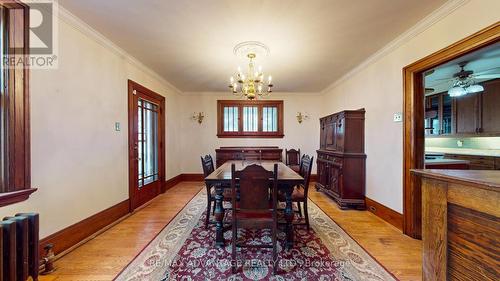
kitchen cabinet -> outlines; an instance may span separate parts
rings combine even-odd
[[[477,129],[479,124],[478,119],[478,102],[479,92],[474,94],[469,94],[455,99],[455,127],[456,129],[455,134],[474,134],[478,133]]]
[[[469,168],[472,170],[489,170],[500,169],[496,164],[500,164],[500,158],[495,157],[491,156],[467,155],[455,154],[445,154],[443,158],[448,159],[464,160],[469,161]]]
[[[480,106],[480,124],[478,132],[484,134],[500,134],[500,79],[495,79],[497,80],[490,81],[483,84],[485,89],[483,93],[481,93]]]
[[[500,130],[500,94],[500,79],[493,80],[481,83],[484,87],[484,91],[479,93],[472,93],[461,97],[453,98],[449,96],[447,92],[432,95],[425,97],[425,136],[456,136],[460,137],[487,136],[500,136]]]

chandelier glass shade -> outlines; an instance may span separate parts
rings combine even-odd
[[[484,87],[482,85],[478,84],[477,84],[475,80],[470,78],[464,78],[466,79],[461,78],[463,79],[458,79],[449,90],[448,93],[451,97],[458,97],[463,96],[469,94],[476,93],[484,91]]]
[[[257,70],[255,67],[254,60],[256,57],[256,53],[248,53],[247,56],[249,60],[248,69],[245,75],[239,66],[236,78],[233,76],[231,77],[229,87],[232,93],[236,96],[244,97],[249,100],[254,100],[263,97],[269,96],[272,92],[273,85],[272,82],[272,76],[268,76],[267,81],[265,81],[264,75],[262,71],[262,67],[260,65]]]

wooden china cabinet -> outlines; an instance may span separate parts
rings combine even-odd
[[[356,209],[365,209],[365,183],[366,155],[364,152],[364,131],[365,109],[343,111],[320,119],[320,148],[317,152],[317,173],[318,177],[316,187],[318,191],[322,191],[329,195],[337,202],[341,209],[355,208]]]

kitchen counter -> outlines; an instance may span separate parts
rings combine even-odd
[[[452,148],[432,147],[426,147],[425,150],[426,153],[444,153],[451,154],[466,155],[483,156],[500,157],[500,149],[479,149],[457,148]]]
[[[426,159],[425,162],[425,164],[431,164],[436,165],[441,164],[445,165],[450,164],[470,164],[470,161],[466,160],[452,159]]]
[[[466,160],[458,159],[426,159],[425,162],[425,168],[428,169],[453,169],[468,170],[470,167],[470,161]]]

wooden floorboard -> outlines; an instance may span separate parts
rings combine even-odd
[[[111,280],[145,247],[204,185],[198,182],[181,182],[154,200],[147,206],[116,225],[60,259],[56,263],[57,271],[49,276],[44,276],[39,280],[44,281],[83,280],[90,281]],[[404,235],[396,228],[368,211],[343,211],[338,208],[329,197],[310,188],[310,198],[334,220],[377,260],[400,280],[421,280],[422,273],[421,268],[421,241],[410,238]]]

